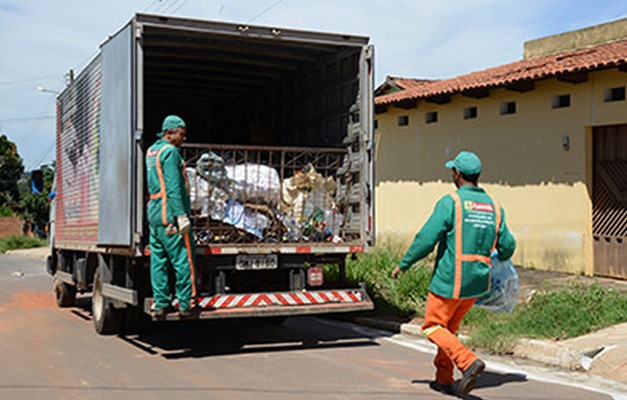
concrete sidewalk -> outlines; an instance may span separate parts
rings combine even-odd
[[[10,250],[5,253],[7,255],[29,258],[45,260],[50,253],[50,247],[34,247],[36,248],[20,249],[14,250]]]

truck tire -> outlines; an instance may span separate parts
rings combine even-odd
[[[105,283],[110,283],[111,277],[108,269],[106,265],[100,264],[97,268],[94,277],[92,300],[92,313],[95,330],[99,334],[104,335],[119,334],[124,315],[124,309],[118,309],[113,306],[113,302],[109,299],[104,297],[102,293],[102,285]]]
[[[75,305],[76,301],[77,290],[75,286],[66,283],[55,277],[53,284],[55,295],[57,305],[62,308],[66,307],[70,307]]]

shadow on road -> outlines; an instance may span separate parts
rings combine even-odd
[[[378,346],[374,336],[351,329],[313,317],[291,317],[285,319],[261,318],[163,322],[151,323],[144,327],[141,333],[129,335],[120,335],[119,338],[129,344],[151,355],[160,355],[167,359],[195,358],[239,354],[290,351],[314,349],[342,348],[368,346]],[[76,306],[70,312],[86,322],[91,322],[91,297],[77,298]]]
[[[154,324],[146,331],[138,335],[120,336],[126,342],[152,354],[159,354],[168,359],[194,358],[249,353],[260,353],[341,347],[374,346],[378,345],[373,339],[342,328],[330,328],[315,318],[307,317],[288,318],[283,324],[267,323],[260,319],[240,320],[227,320],[172,322]]]
[[[527,382],[527,378],[525,374],[502,373],[489,371],[485,371],[481,376],[475,388],[478,391],[473,391],[472,393],[465,396],[457,395],[456,397],[469,400],[481,400],[480,393],[480,389],[495,387],[501,386],[508,383],[519,382]],[[411,382],[413,384],[422,384],[428,387],[429,383],[433,380],[429,379],[416,379]],[[460,384],[458,379],[456,382],[456,387]]]

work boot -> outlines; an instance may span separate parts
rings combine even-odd
[[[159,309],[151,309],[151,317],[158,320],[162,320],[166,318],[167,314],[173,312],[175,309],[171,306],[166,306],[165,308]]]
[[[440,383],[436,381],[433,381],[429,383],[429,387],[433,390],[447,395],[453,395],[454,393],[453,385],[451,384],[446,384]]]
[[[481,359],[476,359],[467,370],[463,371],[463,376],[459,385],[459,390],[460,394],[465,395],[474,389],[478,380],[478,379],[485,368],[485,364]]]
[[[167,312],[165,308],[161,308],[163,309],[155,309],[151,310],[151,317],[155,319],[160,320],[165,319]]]
[[[196,306],[188,310],[180,310],[179,312],[179,316],[181,320],[183,320],[198,319],[201,311],[200,307]]]

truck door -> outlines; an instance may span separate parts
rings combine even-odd
[[[98,245],[132,246],[133,216],[132,186],[134,177],[133,148],[133,119],[134,115],[132,97],[133,44],[132,23],[128,25],[102,45],[102,118],[99,155],[100,190],[99,207]]]

